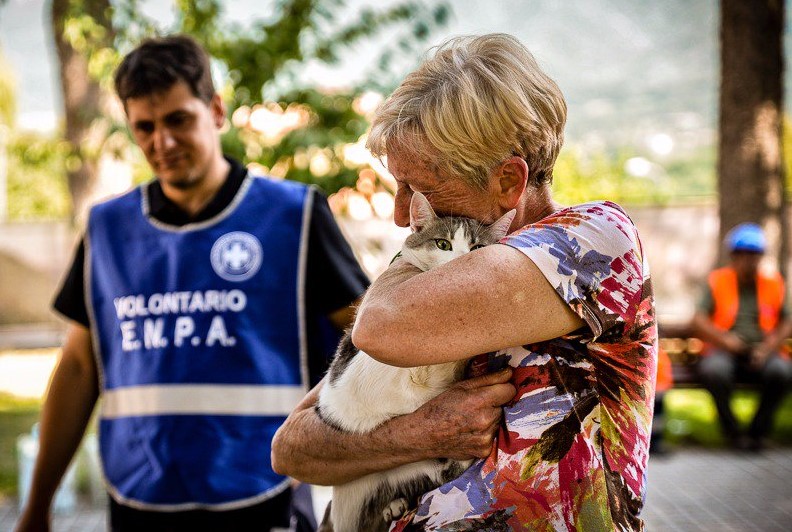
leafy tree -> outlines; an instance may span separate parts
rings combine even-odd
[[[243,25],[225,17],[222,0],[175,0],[175,21],[167,26],[142,14],[139,0],[53,0],[53,26],[60,59],[66,110],[66,137],[81,165],[68,175],[75,213],[79,214],[85,207],[96,180],[96,161],[109,147],[107,141],[123,130],[122,118],[103,102],[110,91],[111,75],[122,54],[146,36],[178,32],[193,35],[219,63],[228,83],[221,89],[231,114],[236,114],[238,126],[223,137],[224,148],[248,162],[259,162],[267,171],[308,182],[317,182],[330,193],[357,180],[356,172],[343,159],[342,146],[356,142],[367,127],[366,118],[353,111],[353,104],[366,87],[393,81],[383,74],[396,53],[418,57],[417,50],[434,30],[446,22],[450,10],[444,3],[430,7],[418,0],[401,3],[378,10],[363,8],[348,23],[339,20],[347,8],[342,0],[277,0],[267,16]],[[295,82],[296,71],[309,61],[336,62],[343,51],[383,33],[391,37],[380,59],[368,76],[371,81],[330,96],[312,88],[297,89]],[[303,117],[296,128],[281,130],[274,136],[239,117],[260,115],[268,110],[272,116]],[[300,162],[302,154],[319,150],[328,161],[328,171],[317,176]],[[68,97],[72,94],[91,95],[90,100]],[[268,96],[266,107],[261,107],[264,93]]]
[[[77,218],[81,218],[96,186],[98,162],[103,146],[107,121],[102,119],[109,104],[107,91],[103,90],[96,76],[92,75],[92,63],[96,61],[91,55],[98,46],[111,47],[114,39],[114,33],[110,20],[110,8],[108,0],[87,0],[78,2],[71,0],[52,0],[52,28],[60,69],[60,79],[63,98],[65,121],[64,136],[70,148],[72,164],[67,168],[66,176],[73,205],[73,213]]]
[[[8,168],[7,145],[9,134],[14,123],[16,113],[15,82],[11,67],[6,61],[0,48],[0,221],[3,221],[7,214],[8,199],[7,190],[7,176]],[[0,6],[2,6],[2,0],[0,0]]]
[[[16,84],[11,67],[5,59],[1,48],[0,50],[0,127],[4,126],[8,128],[13,127],[16,113]]]
[[[63,218],[68,216],[70,209],[67,182],[61,178],[66,171],[68,164],[76,165],[77,161],[70,154],[70,147],[67,141],[33,132],[15,132],[11,133],[7,146],[8,168],[7,182],[9,202],[8,207],[8,217],[12,220],[33,220]]]

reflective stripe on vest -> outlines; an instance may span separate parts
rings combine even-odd
[[[151,385],[115,389],[104,392],[102,404],[102,418],[106,419],[133,416],[172,415],[200,415],[287,416],[306,394],[302,386],[256,386],[234,385]]]
[[[736,271],[732,268],[726,267],[712,271],[708,280],[715,306],[712,316],[713,325],[722,330],[729,330],[734,325],[739,307],[739,292]],[[759,312],[759,326],[763,332],[768,333],[775,329],[779,319],[784,297],[784,282],[780,274],[768,275],[760,272],[756,278],[758,308]]]

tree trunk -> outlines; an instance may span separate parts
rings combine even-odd
[[[784,25],[784,0],[721,0],[721,78],[719,127],[720,131],[718,167],[720,204],[720,233],[721,239],[737,224],[750,221],[761,224],[767,233],[769,246],[768,255],[783,271],[786,267],[788,252],[788,230],[785,213],[784,178],[781,143],[783,107],[783,60],[782,37]],[[721,263],[726,258],[721,249]]]
[[[88,57],[86,52],[75,48],[64,34],[65,23],[71,15],[76,14],[76,3],[72,0],[52,0],[52,28],[59,62],[65,121],[65,139],[69,142],[72,154],[67,171],[68,185],[72,201],[72,216],[75,223],[82,224],[98,180],[98,155],[89,147],[98,145],[96,139],[90,139],[91,127],[102,115],[103,105],[106,95],[97,80],[92,78],[88,70]],[[89,15],[106,30],[102,43],[88,43],[94,46],[110,45],[113,37],[109,0],[85,0],[80,2],[79,13]]]

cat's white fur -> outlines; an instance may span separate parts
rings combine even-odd
[[[434,365],[406,368],[390,366],[377,361],[359,350],[333,383],[327,381],[320,392],[319,407],[321,414],[343,430],[356,433],[367,433],[392,417],[412,412],[447,389],[462,377],[466,360]],[[380,529],[387,530],[389,521],[399,517],[406,508],[406,501],[387,495],[400,485],[425,477],[435,486],[442,485],[444,472],[453,466],[459,471],[466,469],[472,461],[458,462],[426,460],[371,474],[345,484],[334,487],[330,515],[333,531],[338,532],[355,532],[360,529],[365,506],[378,494],[383,498],[377,501],[383,507]],[[464,231],[461,226],[450,239],[453,251],[441,252],[403,246],[402,257],[424,271],[442,264],[470,251]],[[416,192],[411,202],[411,224],[415,232],[428,219],[436,217],[425,197]],[[514,214],[513,210],[497,222],[505,235]]]
[[[412,412],[425,403],[440,394],[461,377],[465,361],[410,368],[395,367],[379,362],[361,351],[351,361],[339,379],[332,385],[323,386],[320,397],[320,406],[323,412],[331,414],[334,422],[339,424],[346,431],[358,433],[368,432],[390,419],[396,416]]]

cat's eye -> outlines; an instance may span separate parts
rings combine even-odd
[[[445,251],[449,251],[452,250],[452,246],[449,240],[445,239],[435,239],[435,243],[437,247],[441,250]]]

